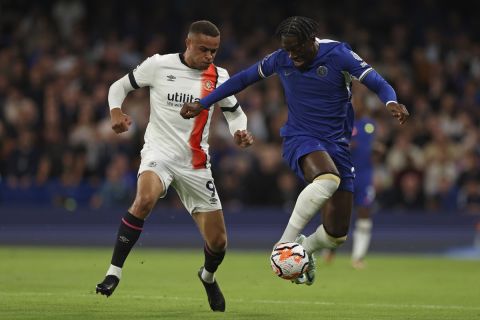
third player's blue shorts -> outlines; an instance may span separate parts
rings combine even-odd
[[[362,169],[357,168],[354,184],[354,206],[370,207],[375,199],[375,190],[373,184],[373,173],[372,169]]]

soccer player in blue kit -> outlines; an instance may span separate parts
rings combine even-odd
[[[403,125],[409,115],[404,105],[398,103],[395,91],[383,78],[345,43],[316,37],[318,25],[313,19],[293,15],[281,22],[277,29],[277,33],[280,37],[281,48],[248,68],[236,74],[208,95],[197,102],[185,103],[180,112],[183,118],[188,119],[193,118],[219,100],[236,93],[256,82],[274,74],[278,75],[283,86],[288,107],[288,119],[279,134],[283,137],[283,157],[293,171],[308,184],[299,195],[286,228],[279,242],[300,242],[309,255],[311,262],[305,274],[296,279],[295,283],[311,285],[315,278],[315,260],[312,254],[319,249],[335,248],[345,242],[349,227],[353,201],[353,188],[354,170],[350,153],[346,127],[347,113],[351,105],[351,82],[355,79],[360,81],[376,94],[395,118]],[[322,224],[308,237],[301,235],[301,231],[322,208]]]
[[[375,123],[365,112],[365,106],[359,105],[355,110],[356,114],[352,131],[352,135],[350,147],[353,163],[355,167],[354,194],[354,206],[356,214],[355,226],[353,232],[353,245],[351,258],[353,268],[360,269],[364,267],[364,258],[367,252],[370,243],[372,226],[371,213],[371,209],[375,196],[375,191],[373,183],[373,173],[372,152],[374,147],[375,127]]]

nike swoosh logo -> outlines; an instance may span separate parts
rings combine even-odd
[[[294,74],[294,71],[290,71],[290,72],[285,71],[284,74],[286,76],[288,76],[292,74],[293,72]]]

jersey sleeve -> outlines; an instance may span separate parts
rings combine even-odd
[[[367,74],[373,70],[373,68],[361,58],[358,54],[354,52],[348,44],[342,42],[338,57],[340,61],[339,60],[340,67],[341,65],[342,70],[347,72],[356,79],[360,81],[364,79]]]
[[[262,59],[258,65],[258,71],[259,75],[263,78],[266,78],[276,73],[277,68],[278,64],[277,62],[277,58],[280,52],[280,50],[278,50],[266,56]]]
[[[232,110],[238,107],[238,103],[236,98],[233,94],[217,102],[218,106],[225,112],[226,111]],[[229,75],[227,71],[225,69],[217,67],[218,73],[218,85],[216,86],[220,86],[223,83],[229,79]]]
[[[133,88],[137,89],[141,87],[152,86],[156,71],[158,67],[158,61],[159,55],[157,54],[150,57],[145,60],[133,70],[128,74],[129,81]]]

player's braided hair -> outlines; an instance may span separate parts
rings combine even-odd
[[[298,16],[292,16],[282,21],[277,28],[276,33],[279,36],[295,36],[301,42],[315,37],[318,31],[318,23],[314,20],[306,17]]]
[[[189,33],[200,34],[202,34],[213,37],[216,37],[220,35],[220,32],[217,26],[211,22],[206,20],[201,20],[192,23],[189,28]]]

